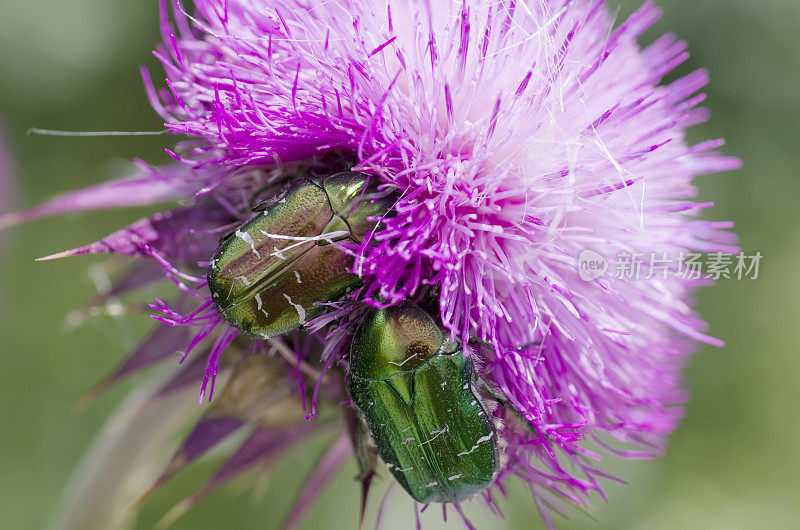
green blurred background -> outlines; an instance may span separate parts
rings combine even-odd
[[[708,91],[713,120],[692,130],[692,140],[727,137],[726,152],[742,157],[745,169],[699,180],[703,199],[718,203],[708,214],[718,220],[734,219],[744,250],[764,254],[758,281],[725,281],[699,294],[699,308],[710,323],[712,333],[728,342],[724,349],[705,348],[685,371],[694,399],[664,458],[648,461],[609,461],[609,468],[629,479],[627,487],[609,483],[610,504],[596,503],[592,519],[576,511],[560,528],[800,528],[800,354],[800,206],[800,148],[800,49],[797,26],[800,19],[798,0],[659,0],[666,14],[644,40],[670,30],[689,41],[692,58],[677,74],[707,65],[713,79]],[[67,329],[65,315],[96,291],[87,269],[103,260],[89,257],[35,264],[33,258],[88,242],[141,216],[142,210],[62,217],[33,223],[6,234],[0,281],[0,527],[14,529],[42,528],[51,516],[73,469],[106,417],[141,377],[114,389],[81,413],[73,411],[72,402],[115,365],[148,323],[142,314],[118,320],[96,318],[76,329]],[[134,156],[155,164],[168,161],[163,149],[169,137],[62,138],[25,135],[28,127],[74,130],[158,130],[160,121],[147,105],[137,69],[142,62],[160,75],[150,51],[158,39],[156,3],[119,0],[31,0],[3,2],[0,20],[0,121],[16,158],[19,207],[35,204],[56,192],[80,187],[117,175]],[[311,449],[282,464],[263,498],[256,501],[235,484],[213,494],[175,524],[175,529],[276,528],[302,475],[313,463]],[[304,523],[304,528],[354,528],[357,500],[351,465]],[[178,477],[143,506],[136,527],[148,528],[220,462],[212,458]],[[502,524],[472,506],[479,528],[538,528],[540,520],[526,490],[514,486]],[[392,527],[405,528],[412,523],[407,501],[398,494],[391,509]],[[619,16],[626,16],[640,1],[622,1]],[[439,521],[438,509],[427,521]],[[449,527],[461,527],[451,516]]]

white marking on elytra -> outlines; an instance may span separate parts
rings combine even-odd
[[[479,448],[479,446],[477,443],[475,446],[474,444],[470,450],[458,453],[457,456],[463,456],[471,454],[473,452]]]
[[[462,474],[456,474],[449,477],[447,479],[451,481],[462,477]]]
[[[251,246],[252,252],[260,259],[261,257],[255,247],[255,242],[250,234],[246,232],[241,231],[241,229],[236,229],[235,235]]]
[[[433,487],[438,486],[438,482],[434,481],[430,483],[424,485],[424,487]]]
[[[291,298],[288,294],[284,293],[284,297],[286,298],[290,305],[292,305],[296,310],[298,314],[299,318],[299,324],[301,325],[305,324],[306,314],[305,309],[299,304],[294,303]]]
[[[294,241],[296,242],[281,249],[274,247],[274,251],[269,255],[285,260],[284,252],[291,251],[297,247],[301,246],[306,243],[321,241],[331,244],[345,238],[349,237],[350,233],[345,230],[335,231],[315,236],[292,236],[288,235],[271,233],[263,230],[259,230],[260,234],[272,239]]]
[[[415,438],[413,437],[408,437],[400,444],[405,445],[410,441],[415,441]]]
[[[469,388],[469,383],[465,383],[465,384],[462,388],[466,390],[467,389]]]
[[[442,389],[444,389],[447,383],[447,381],[443,381],[440,385]]]
[[[411,356],[405,359],[401,362],[399,363],[392,361],[387,361],[388,363],[396,366],[401,367],[406,363],[418,356],[420,355],[420,352],[416,352]]]
[[[447,424],[443,429],[439,430],[432,430],[429,434],[433,435],[433,437],[426,441],[419,444],[418,446],[421,447],[421,446],[431,442],[443,434],[447,432],[449,432],[449,427]]]
[[[296,277],[296,279],[298,284],[302,284],[302,282],[300,274],[298,271],[293,271]]]
[[[490,440],[494,436],[494,432],[490,432],[489,435],[479,438],[469,451],[461,452],[456,455],[459,456],[463,456],[468,455],[478,449],[481,444]]]
[[[404,469],[402,468],[398,468],[396,469],[400,472],[406,473],[404,472],[410,471],[414,469],[413,467],[409,467]]]
[[[477,402],[476,400],[472,400],[470,404],[472,406],[474,406]]]
[[[245,286],[249,286],[251,283],[250,279],[245,276],[238,276],[233,279],[238,280],[240,280],[244,285]]]
[[[495,432],[490,432],[489,434],[483,437],[479,438],[476,442],[478,444],[491,440],[492,437],[493,439],[494,433]]]
[[[269,315],[266,310],[262,309],[263,303],[260,292],[255,295],[255,299],[257,303],[257,310],[261,311],[268,319]]]
[[[280,248],[279,250],[277,246],[273,246],[274,252],[269,255],[276,257],[281,260],[285,260],[287,259],[285,255],[283,253],[281,249]]]

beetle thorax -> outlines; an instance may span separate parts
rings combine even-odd
[[[441,331],[429,315],[414,304],[404,302],[370,314],[356,333],[351,354],[351,374],[364,378],[383,379],[399,373],[416,370],[440,351],[444,341]]]

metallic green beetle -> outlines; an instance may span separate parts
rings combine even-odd
[[[414,499],[420,502],[459,502],[490,485],[498,471],[498,455],[494,425],[473,385],[475,381],[472,360],[463,354],[460,346],[445,340],[439,327],[428,313],[410,301],[386,309],[372,310],[364,317],[354,336],[350,353],[349,389],[351,397],[364,419],[378,452],[396,479]]]
[[[345,172],[325,177],[302,180],[292,185],[263,211],[245,223],[223,242],[210,263],[207,276],[212,298],[220,315],[230,324],[253,338],[271,338],[295,329],[324,310],[316,303],[334,301],[359,284],[361,280],[349,271],[354,259],[332,243],[339,242],[360,243],[377,225],[371,218],[385,216],[394,203],[394,197],[390,192],[378,190],[378,179],[359,172]]]

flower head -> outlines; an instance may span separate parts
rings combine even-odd
[[[57,256],[109,252],[147,258],[119,281],[118,292],[153,281],[152,261],[184,294],[174,302],[155,302],[156,319],[164,323],[111,379],[163,358],[184,340],[189,365],[162,392],[202,377],[201,399],[211,396],[219,369],[231,373],[226,389],[195,429],[162,480],[247,423],[258,427],[211,484],[285,450],[289,431],[298,438],[333,420],[326,413],[308,423],[291,421],[302,413],[280,415],[280,431],[243,402],[279,407],[290,394],[311,419],[321,403],[335,404],[348,397],[334,381],[347,376],[350,337],[369,306],[391,306],[407,299],[426,303],[449,339],[474,359],[475,370],[501,404],[492,409],[502,455],[492,486],[479,494],[493,507],[494,495],[512,475],[528,482],[543,516],[562,499],[584,504],[605,476],[588,444],[628,457],[658,453],[683,412],[680,371],[698,341],[722,344],[704,333],[706,325],[692,309],[691,292],[704,281],[664,275],[637,282],[605,275],[585,281],[579,273],[578,256],[588,249],[615,268],[622,253],[734,252],[730,224],[698,220],[697,213],[709,203],[696,202],[692,180],[698,175],[737,168],[739,161],[716,153],[720,139],[689,146],[684,131],[708,116],[699,106],[707,76],[702,69],[664,85],[661,79],[687,57],[686,44],[667,34],[642,50],[636,40],[660,16],[650,1],[616,27],[602,1],[390,1],[197,0],[190,16],[175,2],[171,24],[162,5],[163,44],[155,52],[166,70],[165,86],[157,90],[144,70],[150,100],[170,132],[187,137],[169,152],[176,163],[68,195],[16,216],[21,219],[69,210],[136,205],[184,199],[184,204],[134,224],[98,242]],[[334,301],[290,336],[249,340],[219,316],[203,273],[223,237],[249,219],[254,205],[307,175],[328,175],[351,169],[371,176],[397,198],[371,237],[339,248],[352,257],[351,270],[362,286]],[[345,437],[334,442],[297,504],[301,513],[350,448]],[[276,395],[266,381],[277,374],[300,389]],[[348,430],[356,434],[358,417],[345,405]],[[277,365],[267,351],[280,354]]]

